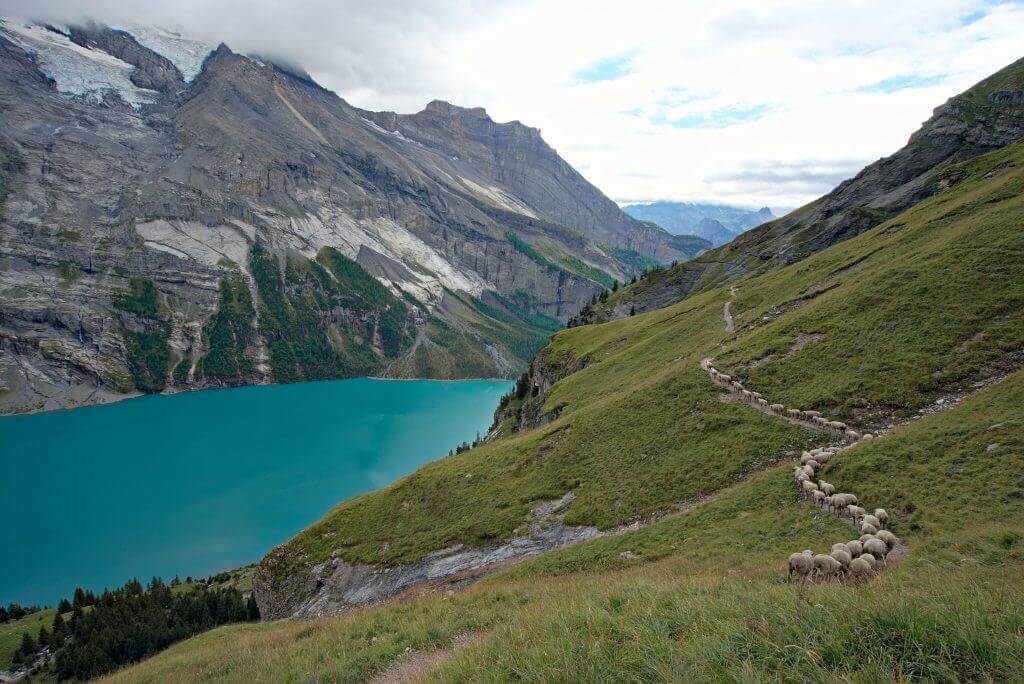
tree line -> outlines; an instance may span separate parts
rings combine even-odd
[[[245,599],[237,589],[215,589],[203,584],[180,591],[171,590],[178,580],[169,585],[155,577],[145,588],[137,579],[130,580],[123,587],[97,595],[77,588],[72,601],[62,600],[50,628],[43,627],[36,638],[26,631],[15,655],[15,663],[30,667],[40,651],[48,647],[55,656],[54,672],[58,680],[88,680],[153,654],[176,642],[223,624],[259,620],[259,612],[253,597]]]

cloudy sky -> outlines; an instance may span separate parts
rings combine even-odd
[[[873,0],[598,2],[593,0],[501,1],[196,0],[123,2],[119,0],[0,0],[3,13],[65,21],[87,15],[112,23],[151,22],[208,40],[227,42],[235,51],[278,55],[300,62],[319,82],[360,107],[413,112],[435,97],[466,106],[484,106],[496,121],[516,119],[541,129],[545,139],[590,180],[619,202],[673,198],[788,209],[815,198],[869,162],[896,150],[939,103],[1024,54],[1024,3],[1020,0]]]

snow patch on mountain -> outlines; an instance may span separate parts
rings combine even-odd
[[[129,79],[135,67],[103,51],[80,46],[72,42],[66,34],[44,26],[4,18],[0,18],[0,33],[34,57],[41,71],[55,82],[58,92],[100,103],[109,94],[115,94],[135,109],[157,100],[158,92],[137,87]]]
[[[141,26],[129,26],[120,28],[133,36],[138,43],[169,60],[182,74],[186,82],[194,80],[201,70],[203,63],[208,55],[215,50],[215,45],[187,38],[175,32],[160,28]]]

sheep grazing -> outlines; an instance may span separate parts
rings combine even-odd
[[[898,538],[891,532],[887,530],[879,530],[875,536],[882,541],[890,551],[898,542]]]
[[[718,376],[725,382],[729,382],[732,380],[731,376],[730,376],[726,374],[722,373]]]
[[[862,522],[872,525],[877,530],[883,528],[881,523],[876,516],[869,514],[865,514],[862,519]]]
[[[850,439],[855,441],[860,438],[860,433],[854,430],[850,429],[846,431],[845,436]]]
[[[853,540],[846,542],[846,546],[849,551],[854,558],[859,557],[863,552],[863,547],[862,543],[859,539],[857,540]]]
[[[812,551],[808,549],[800,553],[794,553],[789,556],[789,577],[791,581],[793,576],[795,574],[801,577],[804,582],[814,569],[813,556]]]
[[[820,490],[812,491],[812,497],[816,505],[822,506],[826,500],[826,494]]]
[[[834,549],[829,555],[834,559],[839,562],[844,572],[848,569],[852,559],[851,555],[847,550],[839,549]]]
[[[874,573],[874,569],[873,564],[861,557],[857,557],[852,559],[849,565],[849,571],[855,581],[858,581],[870,578]]]
[[[873,513],[876,518],[883,524],[887,522],[889,518],[888,514],[884,509],[880,508],[876,508]]]
[[[864,553],[858,557],[858,558],[864,561],[869,564],[872,570],[877,570],[879,567],[879,563],[877,558],[873,555],[869,553]]]
[[[801,465],[805,464],[811,460],[817,460],[815,455],[805,451],[802,455],[800,461]]]
[[[860,529],[862,534],[866,534],[877,535],[878,529],[874,526],[866,522],[862,522]]]
[[[752,391],[752,395],[757,399],[762,399],[763,397],[764,396],[760,393],[755,391]]]
[[[826,579],[839,575],[842,570],[842,566],[840,562],[831,556],[823,554],[817,554],[813,556],[814,576]]]
[[[870,534],[862,534],[859,539],[862,543],[862,544],[872,539],[878,538],[874,535]]]
[[[762,406],[768,406],[769,402],[763,398],[759,397],[755,399],[757,403]]]
[[[741,393],[743,397],[747,399],[751,399],[752,397],[752,393],[748,390],[744,389]]]
[[[818,491],[818,487],[816,483],[810,480],[806,480],[801,483],[802,490],[805,494],[812,495],[811,493]]]
[[[829,461],[832,456],[832,452],[825,451],[815,456],[816,460],[823,464]]]
[[[781,404],[771,404],[770,407],[771,410],[777,413],[781,413],[785,410],[785,406]]]
[[[846,506],[845,500],[841,494],[833,494],[829,499],[829,504],[833,511],[837,512],[841,515],[843,510]]]
[[[845,551],[849,553],[851,551],[846,543],[839,542],[832,545],[831,551],[841,550]]]
[[[821,417],[821,413],[817,411],[809,410],[807,410],[802,413],[807,416],[813,418]]]
[[[830,496],[836,493],[835,486],[820,479],[819,483],[819,488],[826,496]]]
[[[874,435],[870,433],[866,433],[862,435],[861,439],[864,440],[870,440],[874,438]]]
[[[812,461],[802,466],[804,472],[810,477],[815,474],[815,467],[812,463],[816,464],[816,461]]]
[[[865,512],[864,508],[854,505],[847,505],[847,511],[850,516],[855,524],[859,524],[860,523]]]
[[[787,413],[790,417],[795,418],[799,417],[800,413],[801,413],[799,409],[792,408],[787,410]]]
[[[887,553],[887,546],[881,539],[873,538],[864,542],[863,546],[866,553],[869,553],[877,559],[881,560],[884,559]]]
[[[829,421],[828,426],[838,431],[844,431],[847,429],[847,425],[845,423],[838,421]]]
[[[798,484],[809,480],[808,476],[802,469],[798,469],[798,471],[795,476],[795,479]]]

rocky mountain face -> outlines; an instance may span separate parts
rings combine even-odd
[[[825,196],[778,219],[744,233],[731,242],[676,267],[655,273],[637,284],[621,290],[603,306],[594,307],[573,322],[577,323],[595,322],[656,309],[698,292],[743,276],[793,263],[836,243],[861,233],[956,182],[949,169],[957,162],[1002,148],[1024,136],[1024,59],[1020,59],[940,106],[901,150],[870,165]]]
[[[550,334],[594,294],[653,265],[688,259],[710,246],[698,238],[681,237],[629,217],[560,158],[535,129],[516,122],[496,123],[481,109],[467,109],[437,101],[414,115],[359,110],[297,71],[154,29],[42,26],[2,20],[0,35],[0,412],[23,411],[99,402],[135,393],[370,374],[445,378],[511,375],[521,370]]]
[[[763,223],[772,220],[775,216],[768,207],[755,210],[732,206],[707,203],[693,203],[666,201],[626,205],[622,210],[637,219],[652,222],[674,234],[682,234],[695,235],[710,242],[715,246],[729,242],[737,235]]]

